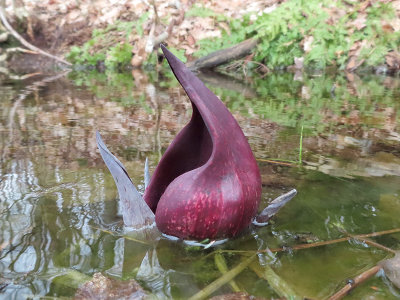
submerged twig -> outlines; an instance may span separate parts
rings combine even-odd
[[[377,265],[373,267],[364,272],[357,276],[343,287],[343,288],[329,298],[329,300],[337,300],[342,298],[347,295],[350,291],[373,276],[379,271],[383,268],[382,267],[378,265]]]
[[[299,250],[312,248],[330,245],[343,242],[348,241],[352,239],[356,239],[361,241],[365,241],[366,243],[386,251],[390,252],[394,251],[394,250],[369,240],[367,238],[379,236],[396,233],[400,233],[400,228],[394,228],[396,229],[387,230],[383,231],[357,235],[344,237],[332,240],[316,242],[314,243],[299,244],[294,246],[288,247],[275,248],[264,250],[228,250],[230,249],[222,250],[216,250],[222,253],[238,253],[243,254],[247,253],[251,255],[255,253],[260,253],[271,252],[273,253],[287,251],[288,249],[293,250]],[[208,257],[209,255],[213,255],[213,253],[208,254],[204,257]]]
[[[270,163],[275,164],[283,165],[292,167],[293,166],[295,165],[291,162],[284,162],[284,161],[269,159],[271,160],[263,159],[255,159],[258,161]]]
[[[240,263],[235,267],[216,280],[214,281],[203,289],[188,299],[191,300],[198,300],[207,298],[208,296],[220,288],[220,287],[229,282],[246,268],[256,257],[256,255],[252,255],[252,256],[248,258]]]
[[[289,248],[292,250],[297,250],[311,248],[328,245],[334,244],[350,240],[350,239],[365,240],[365,238],[373,237],[390,234],[400,232],[400,228],[396,228],[396,229],[387,230],[383,231],[370,233],[368,234],[364,234],[349,236],[337,239],[312,243],[310,244],[300,244],[295,246],[289,247],[270,249],[268,251],[275,252],[281,252],[286,250]],[[261,251],[263,252],[267,251],[266,250],[265,251]]]
[[[396,253],[396,251],[390,248],[378,243],[367,238],[361,238],[354,236],[350,236],[353,238],[360,241],[365,243],[376,248],[378,248],[387,252],[394,254]]]

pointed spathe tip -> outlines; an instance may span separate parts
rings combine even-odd
[[[184,63],[175,56],[164,44],[160,44],[160,48],[162,49],[163,53],[169,64],[172,70],[175,74],[177,76],[178,80],[180,80],[179,76],[175,72],[182,71],[186,68]]]

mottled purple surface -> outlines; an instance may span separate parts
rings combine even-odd
[[[224,104],[192,73],[170,52],[162,46],[163,51],[176,77],[187,93],[192,103],[193,109],[193,115],[191,120],[188,124],[176,137],[168,148],[161,160],[144,195],[145,200],[155,214],[157,226],[161,232],[185,239],[196,239],[232,237],[248,226],[256,214],[259,205],[261,194],[261,180],[259,170],[247,140],[238,124]]]

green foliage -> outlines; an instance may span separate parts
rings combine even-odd
[[[229,25],[231,29],[231,33],[224,32],[222,39],[205,39],[197,41],[197,44],[201,47],[194,55],[197,57],[201,57],[218,50],[232,46],[241,42],[246,39],[247,34],[245,29],[250,19],[246,16],[241,20],[229,20]]]
[[[232,45],[251,37],[259,39],[259,43],[255,53],[254,61],[262,62],[272,69],[294,65],[294,57],[304,57],[306,66],[316,68],[323,68],[329,65],[335,65],[342,69],[346,66],[350,49],[354,44],[363,41],[368,42],[361,51],[360,59],[365,59],[365,65],[374,66],[384,63],[384,57],[390,50],[398,50],[398,45],[400,41],[400,32],[387,32],[382,29],[382,20],[390,20],[396,17],[393,9],[390,3],[384,3],[377,1],[365,11],[366,17],[365,27],[358,31],[352,22],[357,20],[360,13],[358,9],[360,4],[356,2],[351,5],[343,0],[334,1],[322,0],[290,0],[283,3],[272,12],[263,14],[251,23],[248,16],[240,20],[230,21],[230,33],[225,32],[221,39],[210,39],[198,41],[201,49],[195,56],[203,56],[209,53]],[[304,50],[304,44],[307,40],[312,41],[308,49]],[[335,16],[336,10],[347,12],[341,16]]]
[[[169,50],[177,57],[182,61],[185,63],[187,59],[184,54],[185,54],[185,50],[183,49],[179,49],[179,50],[173,47],[169,47]],[[166,60],[165,61],[164,59],[165,63],[167,63]]]
[[[220,14],[217,13],[210,9],[198,4],[196,4],[192,6],[185,14],[186,17],[200,17],[204,18],[209,17],[214,17],[218,20],[216,21],[221,21],[226,20],[226,17],[224,15]]]
[[[124,44],[119,44],[111,48],[107,51],[107,56],[105,62],[106,67],[109,68],[116,68],[120,65],[130,64],[128,63],[130,62],[132,55],[132,45],[131,45],[127,43],[122,43]]]
[[[95,29],[92,33],[92,38],[80,47],[74,46],[72,47],[66,57],[71,62],[78,65],[89,65],[94,66],[103,61],[105,65],[108,68],[114,69],[120,67],[130,64],[132,47],[129,42],[129,40],[134,28],[139,29],[146,18],[144,14],[136,23],[132,22],[128,22],[118,21],[104,29]],[[124,42],[119,41],[121,34],[125,36]]]
[[[139,35],[139,36],[143,36],[143,26],[144,22],[148,19],[150,13],[148,12],[146,12],[139,18],[135,25],[136,31]]]

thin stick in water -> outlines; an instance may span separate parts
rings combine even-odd
[[[382,267],[378,265],[375,266],[362,273],[354,278],[351,282],[352,283],[347,283],[343,288],[329,298],[329,300],[336,300],[341,299],[345,296],[352,290],[356,287],[364,282],[368,279],[375,275]]]

